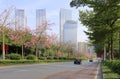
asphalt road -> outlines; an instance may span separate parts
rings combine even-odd
[[[47,77],[48,76],[58,73],[72,70],[77,70],[79,67],[79,71],[81,67],[81,70],[83,66],[91,63],[85,62],[81,64],[83,65],[74,65],[73,62],[67,62],[65,63],[61,63],[47,64],[39,64],[31,65],[17,66],[3,67],[1,68],[0,66],[0,79],[43,79]]]

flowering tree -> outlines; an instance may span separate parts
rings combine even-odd
[[[7,10],[4,10],[0,15],[0,31],[2,38],[2,59],[5,59],[5,36],[8,29],[6,31],[6,28],[12,25],[13,24],[14,24],[13,20],[10,19],[11,13],[11,11],[15,8],[11,7]]]
[[[12,30],[14,29],[9,30],[8,35],[12,43],[18,46],[21,46],[22,48],[22,58],[24,58],[24,44],[25,46],[27,42],[28,43],[30,40],[31,36],[28,29],[26,29],[23,27],[19,27],[19,29]]]
[[[29,43],[28,41],[25,45],[27,47],[31,47],[35,49],[36,53],[36,58],[38,54],[38,49],[39,49],[45,46],[46,44],[48,46],[46,42],[47,40],[46,41],[47,37],[47,31],[49,30],[50,31],[51,30],[50,25],[52,24],[50,24],[46,22],[44,23],[40,26],[39,26],[35,29],[31,31],[32,36]]]
[[[55,34],[50,34],[52,35],[47,35],[46,38],[45,42],[44,43],[44,44],[48,51],[47,54],[48,52],[50,56],[50,53],[52,56],[53,52],[52,54],[53,50],[55,53],[56,48],[55,41],[56,43],[57,35]]]
[[[47,46],[48,48],[52,47],[50,45],[55,43],[57,38],[57,35],[56,34],[52,34],[50,35],[46,35],[45,46]]]

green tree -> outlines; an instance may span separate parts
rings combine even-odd
[[[86,32],[89,36],[90,39],[94,40],[94,43],[103,42],[103,44],[104,46],[106,42],[108,43],[110,48],[111,54],[111,59],[114,59],[114,55],[113,51],[114,47],[113,48],[114,42],[114,38],[115,40],[114,35],[116,31],[117,33],[120,29],[120,27],[118,23],[119,23],[120,15],[120,1],[118,0],[72,0],[70,4],[72,8],[73,7],[87,6],[93,9],[91,10],[93,11],[87,11],[85,12],[81,11],[80,14],[80,18],[81,22],[89,28],[90,32]],[[92,34],[91,32],[92,30]]]

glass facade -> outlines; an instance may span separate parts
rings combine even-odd
[[[16,29],[19,29],[19,27],[24,27],[25,28],[27,24],[27,20],[24,9],[16,9],[15,12],[15,17]]]
[[[72,20],[72,11],[67,9],[60,9],[60,41],[63,42],[63,30],[64,28],[63,27],[64,23],[68,20]]]
[[[78,47],[78,39],[77,41],[78,34],[77,36],[78,26],[76,21],[69,20],[71,21],[66,21],[64,24],[63,37],[63,42],[67,43],[68,42],[74,44],[76,46],[74,46],[77,51]]]
[[[46,10],[44,9],[37,9],[36,12],[36,27],[40,26],[44,23],[46,22]]]

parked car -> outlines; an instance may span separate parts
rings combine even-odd
[[[74,62],[74,64],[81,64],[81,59],[75,59]]]

